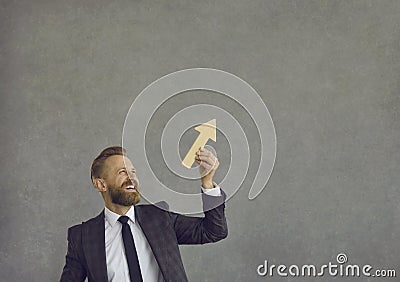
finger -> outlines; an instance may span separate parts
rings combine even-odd
[[[209,151],[200,151],[196,156],[203,158],[215,158],[215,156]]]
[[[209,150],[205,149],[203,150],[199,150],[197,153],[197,155],[202,156],[213,156],[213,155]]]
[[[212,170],[212,166],[209,165],[204,163],[201,163],[200,165],[203,170],[200,170],[201,174],[202,177],[208,175]]]
[[[200,166],[205,169],[211,169],[212,167],[212,165],[205,162],[200,162]]]
[[[216,160],[216,158],[215,157],[203,156],[198,156],[198,159],[201,161],[206,163],[210,165],[214,165]]]
[[[215,162],[207,162],[201,161],[200,165],[203,164],[204,164],[204,167],[210,168],[212,170],[216,170],[218,168],[219,164],[217,160],[213,161]]]

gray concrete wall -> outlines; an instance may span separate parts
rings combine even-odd
[[[400,192],[400,91],[400,2],[395,1],[73,1],[0,1],[0,87],[1,99],[0,126],[2,144],[0,148],[1,170],[0,265],[1,281],[56,281],[64,263],[67,227],[97,214],[103,207],[102,199],[91,186],[88,170],[92,160],[103,147],[121,143],[122,126],[130,104],[143,88],[161,76],[177,70],[194,67],[207,67],[225,70],[243,78],[255,88],[267,104],[275,124],[278,146],[275,168],[266,189],[252,202],[246,198],[257,165],[252,161],[249,174],[241,189],[226,205],[230,236],[225,241],[209,246],[185,246],[181,248],[186,269],[191,281],[267,281],[265,277],[258,277],[255,268],[266,259],[272,263],[297,264],[335,262],[337,253],[346,252],[350,263],[370,264],[376,268],[395,268],[399,276]],[[342,278],[280,278],[275,276],[268,281],[342,281]],[[218,95],[207,100],[233,109],[237,106]],[[247,124],[246,117],[239,114],[238,119]],[[220,155],[223,164],[229,157]],[[372,281],[364,278],[348,281]],[[157,135],[157,119],[153,123]]]

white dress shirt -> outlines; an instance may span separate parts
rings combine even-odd
[[[114,213],[105,206],[105,239],[106,257],[108,281],[115,282],[130,282],[129,271],[121,232],[122,230],[122,224],[118,220],[121,215]],[[164,281],[160,269],[149,244],[140,226],[137,222],[135,216],[135,210],[131,207],[125,215],[129,217],[128,223],[130,227],[133,236],[136,249],[138,255],[139,263],[143,279],[144,282],[160,282]],[[220,186],[216,185],[215,188],[209,189],[201,188],[205,194],[213,196],[221,196]]]

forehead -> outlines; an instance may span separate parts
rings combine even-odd
[[[107,158],[104,163],[107,168],[110,169],[118,169],[126,167],[129,168],[133,168],[133,165],[129,158],[125,156],[119,155],[114,155]]]

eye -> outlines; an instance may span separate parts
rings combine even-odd
[[[127,170],[123,169],[119,171],[120,176],[121,175],[126,173],[126,171]]]

